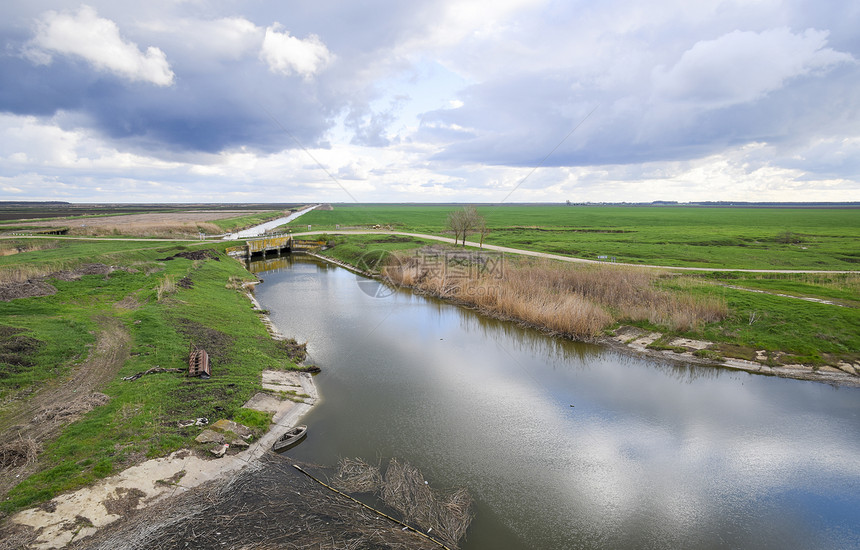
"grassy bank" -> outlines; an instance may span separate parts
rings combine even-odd
[[[834,365],[841,361],[860,362],[860,312],[855,298],[838,300],[841,305],[812,302],[798,298],[830,299],[850,295],[846,289],[856,284],[858,275],[833,275],[823,279],[820,285],[811,284],[807,275],[782,275],[775,279],[740,275],[736,278],[722,278],[694,277],[692,285],[685,285],[685,290],[697,294],[720,295],[727,305],[729,313],[721,322],[708,324],[691,335],[721,344],[721,352],[724,356],[751,359],[755,357],[755,350],[765,350],[780,363],[798,363],[812,365]],[[665,288],[673,289],[680,281],[668,280],[663,283]],[[764,289],[771,293],[751,292],[743,288]],[[840,287],[839,282],[847,283],[848,287]],[[727,283],[739,288],[730,288]]]
[[[756,359],[756,350],[765,350],[773,363],[818,365],[835,365],[842,361],[860,361],[860,316],[856,290],[860,276],[853,274],[757,274],[749,273],[681,274],[670,271],[609,265],[579,265],[505,257],[503,270],[498,269],[500,255],[437,245],[420,250],[421,244],[393,243],[394,236],[363,236],[340,236],[332,249],[323,253],[354,265],[361,254],[373,256],[374,250],[386,258],[377,268],[377,273],[395,284],[476,307],[491,315],[516,320],[574,338],[591,339],[622,324],[631,325],[664,333],[667,339],[678,336],[715,342],[714,356]],[[810,302],[799,298],[836,299],[841,305]]]
[[[388,236],[376,235],[325,235],[321,238],[329,243],[330,248],[324,252],[324,255],[367,271],[378,272],[382,265],[380,261],[385,259],[387,253],[412,250],[431,243],[431,241],[403,236],[393,235]]]
[[[658,207],[480,206],[476,209],[485,218],[490,231],[485,239],[486,243],[593,259],[603,256],[615,257],[618,262],[655,265],[750,269],[805,269],[856,270],[860,264],[860,209],[798,209]],[[459,208],[454,206],[337,205],[332,211],[315,210],[303,216],[291,225],[293,232],[306,230],[309,224],[315,229],[353,228],[366,229],[378,226],[395,230],[452,236],[445,227],[447,214]]]
[[[240,408],[260,387],[260,370],[295,367],[284,344],[272,340],[242,291],[242,283],[253,278],[240,263],[223,254],[223,245],[187,246],[181,244],[116,242],[79,242],[62,239],[53,248],[0,257],[0,270],[7,285],[17,283],[16,270],[55,274],[58,267],[68,271],[42,280],[56,290],[54,294],[0,301],[0,344],[12,342],[0,357],[0,427],[7,442],[20,430],[22,414],[40,397],[96,374],[87,371],[94,361],[113,369],[102,382],[86,390],[87,396],[105,395],[98,405],[82,415],[69,414],[70,422],[39,444],[41,448],[35,463],[24,467],[28,473],[0,499],[0,511],[7,513],[49,499],[59,492],[80,487],[144,459],[193,445],[198,430],[178,427],[177,421],[201,417],[234,419],[258,429],[268,428],[268,416]],[[154,367],[186,369],[191,346],[206,348],[210,355],[213,376],[208,381],[170,372],[148,375],[129,382],[121,379]],[[60,416],[77,400],[72,393],[69,402],[44,403],[33,413]],[[89,275],[74,271],[97,263],[114,267]],[[13,465],[4,464],[6,474]]]

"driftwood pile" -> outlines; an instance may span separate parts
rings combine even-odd
[[[364,493],[376,493],[387,506],[399,512],[405,523],[419,526],[422,532],[427,533],[451,548],[456,548],[465,536],[472,519],[472,499],[466,490],[462,488],[446,492],[431,488],[419,470],[407,462],[399,462],[396,458],[391,460],[383,477],[380,467],[369,464],[359,458],[347,458],[339,460],[337,472],[331,484],[343,492]]]

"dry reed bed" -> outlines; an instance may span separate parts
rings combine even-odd
[[[198,238],[200,233],[211,234],[220,234],[224,232],[214,223],[198,222],[179,222],[175,223],[159,222],[146,223],[142,222],[132,223],[103,224],[73,227],[69,229],[69,235],[82,236],[93,236],[120,235],[132,237],[177,238]]]
[[[470,270],[470,277],[458,276],[463,270],[441,270],[437,261],[425,254],[410,255],[398,254],[383,271],[383,277],[394,285],[410,287],[432,295],[456,300],[498,317],[515,320],[574,338],[587,340],[595,338],[613,323],[623,321],[646,321],[678,331],[694,330],[705,323],[721,320],[729,313],[726,303],[721,298],[661,290],[654,284],[662,277],[671,276],[652,269],[609,265],[578,266],[545,260],[506,261],[501,270],[497,267],[490,272],[481,268]],[[482,267],[486,263],[477,259],[472,264]]]
[[[38,241],[6,240],[0,241],[0,256],[5,256],[28,252],[58,248],[60,244],[56,241],[46,241],[42,240]]]

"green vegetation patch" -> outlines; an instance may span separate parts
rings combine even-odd
[[[618,262],[658,265],[748,269],[803,269],[856,270],[860,261],[860,209],[800,209],[667,207],[480,206],[476,209],[485,219],[491,232],[484,238],[486,243],[593,259],[603,256],[615,257]],[[424,233],[454,237],[446,226],[447,215],[460,207],[428,205],[338,205],[331,211],[313,210],[288,226],[293,232],[306,231],[309,224],[315,230],[390,228],[399,231]],[[477,240],[475,233],[469,240]]]
[[[325,236],[330,246],[320,254],[360,268],[364,270],[375,271],[383,266],[385,256],[390,252],[416,249],[434,242],[428,240],[396,235],[329,235]]]
[[[792,355],[792,362],[815,364],[833,363],[841,359],[856,360],[860,355],[860,308],[810,302],[793,297],[779,296],[707,284],[685,284],[680,281],[667,280],[664,284],[666,288],[680,286],[692,293],[722,296],[728,305],[729,315],[721,321],[703,326],[700,330],[687,336],[720,343],[719,351],[727,356],[751,359],[749,350],[764,350]],[[814,294],[816,289],[807,289]]]
[[[851,307],[860,307],[860,273],[811,273],[807,274],[789,273],[762,273],[717,272],[700,276],[729,285],[763,291],[775,294],[785,294],[797,297],[834,301],[840,304]]]
[[[223,246],[215,246],[210,256],[200,259],[181,253],[199,250],[191,246],[163,244],[64,241],[59,249],[41,251],[54,256],[48,262],[67,266],[111,258],[116,269],[108,274],[51,278],[58,292],[50,296],[17,299],[0,303],[0,346],[9,342],[8,350],[17,357],[4,356],[16,368],[0,378],[0,393],[4,399],[68,374],[87,359],[108,318],[125,333],[127,353],[115,367],[117,372],[107,384],[94,389],[107,395],[109,400],[63,428],[56,438],[44,442],[39,471],[15,486],[0,505],[0,511],[11,512],[84,485],[150,457],[161,456],[192,444],[201,427],[181,427],[179,421],[204,417],[233,419],[259,430],[268,426],[268,418],[240,408],[261,386],[261,370],[296,368],[287,347],[271,339],[237,282],[253,279],[240,263],[222,254]],[[188,355],[193,346],[209,351],[212,376],[208,380],[187,377]],[[122,380],[155,367],[183,371],[148,374],[133,380]],[[165,287],[166,280],[189,280],[193,284]],[[0,429],[9,427],[3,420],[11,411],[0,411]]]

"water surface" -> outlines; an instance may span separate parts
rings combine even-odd
[[[287,216],[266,222],[235,233],[231,233],[224,237],[224,240],[238,240],[251,238],[261,236],[273,229],[291,222],[306,213],[318,207],[318,204],[313,206],[293,213]]]
[[[345,270],[312,260],[286,257],[270,262],[255,293],[280,331],[308,343],[309,361],[323,368],[316,381],[323,400],[308,414],[309,438],[290,453],[298,459],[333,466],[342,455],[374,461],[397,457],[414,463],[435,487],[465,486],[476,500],[476,516],[463,549],[674,548],[860,548],[860,390],[638,358],[596,346],[559,340],[513,324],[489,319],[469,310],[402,291],[374,293],[374,284]]]

